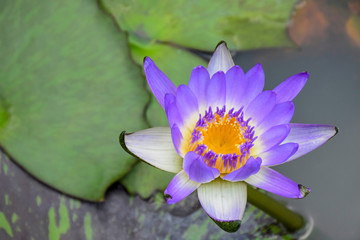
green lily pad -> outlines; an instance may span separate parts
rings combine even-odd
[[[155,190],[164,191],[168,185],[175,174],[163,171],[158,169],[143,162],[139,162],[138,164],[134,166],[132,170],[120,181],[125,187],[130,194],[139,194],[143,198],[149,198]]]
[[[36,3],[20,1],[3,1],[0,10],[0,27],[1,31],[0,50],[0,141],[7,153],[29,172],[42,181],[65,193],[85,199],[97,201],[102,199],[108,186],[128,172],[136,160],[121,149],[118,143],[118,135],[121,130],[135,131],[146,127],[143,117],[143,110],[148,99],[141,70],[131,59],[125,34],[118,30],[111,19],[99,9],[96,1],[41,1]]]
[[[114,17],[121,29],[128,32],[130,36],[130,42],[135,42],[138,44],[146,44],[157,41],[172,43],[184,47],[198,49],[208,51],[212,51],[213,49],[220,40],[225,40],[231,49],[243,50],[248,49],[276,47],[291,46],[295,46],[289,38],[286,31],[286,27],[294,5],[298,0],[271,0],[267,1],[235,0],[230,1],[206,0],[194,1],[190,0],[176,1],[169,1],[155,0],[151,1],[143,0],[101,0],[102,4],[107,11]]]

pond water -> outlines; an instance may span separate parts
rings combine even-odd
[[[301,212],[310,214],[315,222],[315,228],[309,239],[359,239],[360,233],[359,225],[360,221],[360,184],[360,160],[356,153],[360,146],[359,142],[360,130],[360,103],[359,99],[360,81],[360,48],[348,35],[345,29],[346,23],[353,13],[347,8],[348,3],[340,1],[334,5],[330,2],[318,7],[322,12],[325,19],[328,23],[325,28],[317,28],[320,32],[307,33],[310,41],[304,43],[300,49],[288,49],[266,50],[238,53],[235,58],[236,63],[247,70],[260,61],[263,66],[266,77],[265,89],[271,89],[288,77],[299,72],[306,71],[310,72],[310,77],[305,87],[295,100],[295,114],[291,122],[336,125],[339,129],[339,134],[323,146],[311,153],[292,162],[276,167],[276,169],[292,179],[312,189],[311,193],[303,200],[284,200]],[[320,24],[318,21],[313,24]]]

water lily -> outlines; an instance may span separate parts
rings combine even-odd
[[[304,155],[323,144],[337,132],[336,127],[329,125],[319,125],[290,123],[295,108],[292,101],[304,86],[309,76],[306,71],[290,77],[272,90],[264,91],[264,72],[261,65],[257,64],[246,73],[239,67],[235,65],[226,44],[222,42],[217,47],[207,67],[198,66],[193,69],[188,85],[175,86],[150,58],[146,57],[144,61],[145,74],[149,85],[156,98],[165,111],[170,127],[156,127],[124,135],[124,147],[133,154],[148,163],[160,169],[176,174],[169,184],[164,194],[168,204],[177,203],[196,190],[203,209],[219,226],[228,231],[236,231],[239,227],[245,210],[247,199],[247,184],[287,198],[303,198],[309,193],[310,189],[291,180],[270,167],[291,161]]]

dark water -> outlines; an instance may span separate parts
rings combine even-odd
[[[267,50],[240,53],[236,54],[236,63],[247,70],[258,62],[262,63],[266,76],[266,89],[271,89],[288,77],[302,71],[307,71],[311,74],[307,84],[295,100],[295,114],[291,122],[336,125],[340,130],[337,136],[315,151],[290,163],[276,167],[276,169],[293,180],[310,187],[313,191],[303,200],[287,200],[291,206],[303,213],[309,213],[315,221],[315,230],[309,239],[360,239],[360,233],[360,161],[358,153],[360,149],[359,137],[360,133],[360,48],[349,37],[344,29],[345,23],[331,24],[330,20],[324,38],[315,38],[298,49],[289,49]],[[336,16],[337,7],[342,20],[347,21],[347,13],[350,18],[352,13],[346,9],[347,5],[341,2],[330,7],[332,11]]]

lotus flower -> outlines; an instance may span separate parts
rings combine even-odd
[[[264,91],[264,73],[261,65],[257,64],[246,73],[240,67],[235,65],[225,43],[221,42],[217,47],[207,67],[198,66],[193,69],[188,85],[175,86],[148,56],[144,61],[144,69],[148,83],[157,100],[164,109],[169,123],[169,127],[156,127],[124,135],[123,144],[125,149],[146,162],[160,169],[176,174],[169,184],[164,194],[167,204],[177,203],[196,190],[202,207],[215,222],[226,231],[236,231],[239,227],[245,210],[247,199],[247,184],[287,198],[304,198],[311,190],[291,180],[270,167],[288,162],[300,157],[317,148],[337,133],[336,127],[329,125],[320,125],[289,123],[294,113],[294,105],[292,101],[304,86],[309,76],[306,71],[290,77],[272,90]]]

